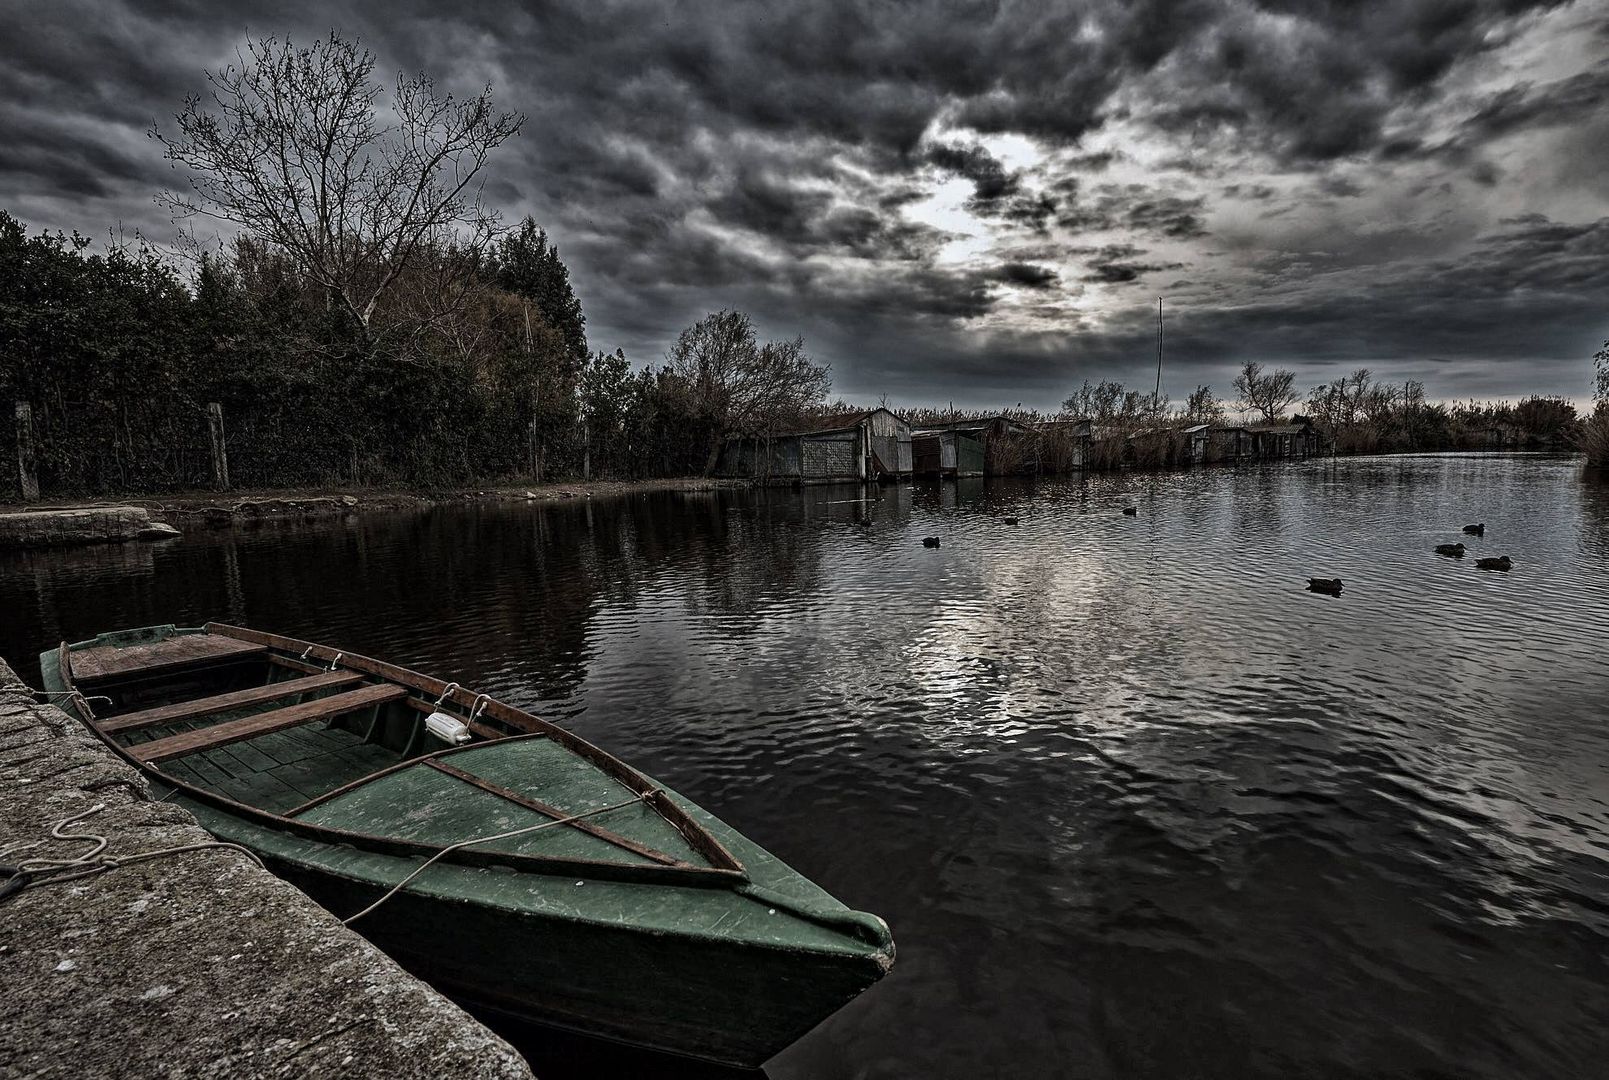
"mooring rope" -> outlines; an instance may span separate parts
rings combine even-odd
[[[644,792],[629,800],[507,832],[470,839],[453,844],[441,849],[370,905],[353,915],[342,920],[343,925],[349,925],[375,910],[401,890],[438,860],[459,849],[499,840],[507,839],[562,825],[646,801],[650,796],[659,793],[660,789],[656,788]]]
[[[49,699],[62,698],[78,701],[92,718],[95,714],[90,702],[98,700],[112,705],[112,699],[103,695],[84,695],[80,690],[55,691],[34,690],[30,688],[29,692],[35,696]]]
[[[105,804],[98,803],[83,811],[61,820],[51,830],[51,838],[64,841],[85,841],[93,845],[90,850],[73,858],[61,859],[37,857],[22,860],[10,865],[0,865],[0,902],[29,888],[60,884],[146,861],[202,850],[227,849],[242,853],[262,868],[264,864],[255,853],[240,845],[222,841],[208,841],[156,849],[120,856],[102,856],[109,843],[107,836],[88,831],[69,833],[62,831],[79,821],[105,809]],[[11,845],[0,852],[0,860],[14,853],[41,847],[44,840]]]

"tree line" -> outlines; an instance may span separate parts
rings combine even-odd
[[[209,401],[223,405],[232,480],[237,486],[378,485],[442,486],[481,480],[599,474],[627,477],[694,474],[711,468],[723,434],[761,429],[823,404],[830,372],[810,359],[799,339],[763,343],[742,313],[718,311],[685,330],[660,364],[638,368],[622,354],[590,351],[585,317],[558,249],[529,217],[510,230],[480,198],[478,177],[489,158],[523,127],[523,116],[495,108],[489,88],[466,100],[439,91],[426,75],[378,79],[373,55],[335,34],[306,48],[275,39],[249,40],[237,65],[207,74],[209,94],[187,99],[172,126],[151,132],[189,187],[157,196],[184,227],[183,262],[138,239],[97,248],[80,234],[34,233],[0,211],[0,400],[28,405],[42,487],[55,496],[202,487],[209,474],[204,412]],[[204,243],[197,231],[216,225],[231,239]]]
[[[1337,453],[1375,453],[1502,448],[1571,450],[1587,444],[1592,430],[1609,427],[1609,344],[1598,356],[1598,408],[1594,420],[1582,419],[1573,404],[1560,396],[1533,395],[1515,403],[1470,401],[1449,403],[1427,401],[1424,383],[1410,379],[1399,384],[1379,379],[1368,367],[1311,388],[1304,398],[1291,371],[1247,361],[1233,381],[1234,397],[1220,398],[1210,385],[1197,385],[1180,408],[1173,408],[1168,396],[1129,390],[1117,381],[1087,382],[1062,403],[1063,415],[1089,418],[1102,430],[1129,435],[1145,430],[1198,425],[1277,424],[1293,420],[1311,421]]]

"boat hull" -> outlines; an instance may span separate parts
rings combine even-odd
[[[608,927],[490,909],[411,891],[398,894],[353,926],[412,973],[471,1008],[655,1050],[746,1068],[758,1067],[881,978],[891,958],[878,954],[850,957],[722,942],[681,934],[649,934],[631,926]],[[371,885],[280,862],[274,869],[334,913],[358,911],[382,892]]]

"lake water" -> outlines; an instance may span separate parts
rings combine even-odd
[[[179,542],[0,557],[0,652],[26,673],[40,648],[112,627],[222,619],[327,642],[466,683],[563,723],[694,798],[852,905],[884,915],[899,942],[893,974],[769,1065],[771,1077],[1603,1077],[1609,1045],[1609,488],[1584,481],[1577,461],[1537,457],[1429,456],[1345,459],[1065,481],[653,494],[600,503],[482,505],[188,536]],[[529,1042],[540,1077],[587,1073],[584,1050],[555,1050]],[[1344,579],[1339,599],[1304,591],[1309,575]],[[1472,550],[1462,562],[1433,555],[1434,545],[1463,538]],[[1477,571],[1475,557],[1511,554],[1511,574]],[[1484,540],[1459,534],[1484,520]]]

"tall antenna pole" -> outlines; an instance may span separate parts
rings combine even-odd
[[[1160,411],[1160,386],[1162,373],[1163,351],[1163,299],[1159,296],[1157,300],[1157,376],[1153,402],[1154,410]]]

